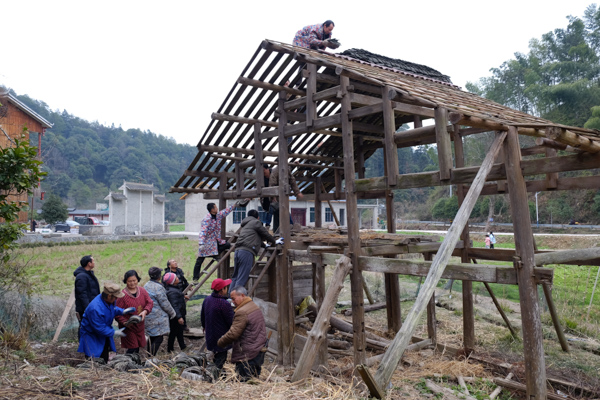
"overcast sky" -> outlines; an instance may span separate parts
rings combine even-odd
[[[87,120],[129,128],[137,128],[175,138],[176,142],[196,145],[210,120],[211,113],[217,110],[263,38],[291,43],[296,31],[305,26],[331,19],[337,24],[332,35],[343,44],[337,52],[350,48],[361,48],[390,57],[427,65],[451,77],[453,82],[464,89],[466,83],[490,75],[488,70],[511,58],[515,52],[527,52],[529,41],[557,28],[566,28],[568,15],[581,16],[592,1],[576,0],[553,2],[534,0],[507,0],[500,2],[462,0],[452,1],[338,1],[310,2],[258,1],[60,1],[0,0],[0,81],[17,92],[45,102],[54,110],[66,110],[71,114]]]

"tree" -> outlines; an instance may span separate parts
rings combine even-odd
[[[587,121],[584,126],[584,128],[591,129],[595,129],[600,130],[600,106],[596,106],[591,108],[592,115],[591,116]]]
[[[0,284],[5,284],[5,271],[11,255],[11,251],[17,246],[16,241],[23,234],[22,230],[26,228],[26,224],[18,223],[19,213],[28,209],[27,203],[19,200],[25,195],[32,195],[34,187],[38,185],[39,180],[47,174],[41,171],[40,166],[42,162],[36,159],[37,155],[37,149],[29,145],[28,141],[24,139],[28,133],[25,127],[20,139],[11,140],[9,146],[5,148],[0,148],[0,195],[0,221],[4,221],[0,226]]]
[[[49,224],[54,224],[57,222],[65,221],[68,217],[67,205],[63,203],[59,196],[54,194],[50,194],[45,202],[42,207],[42,212],[41,217]]]

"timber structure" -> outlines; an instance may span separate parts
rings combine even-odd
[[[335,265],[342,256],[349,263],[352,303],[352,327],[346,331],[352,335],[354,363],[373,395],[381,398],[405,349],[436,344],[434,289],[441,278],[463,280],[464,351],[469,354],[475,346],[472,281],[484,282],[495,300],[488,283],[518,284],[523,321],[523,335],[527,398],[545,399],[547,395],[545,367],[537,286],[542,285],[547,296],[553,279],[552,269],[537,267],[527,199],[527,192],[600,188],[600,175],[561,179],[560,172],[600,168],[600,132],[561,125],[509,108],[460,89],[439,72],[414,64],[406,68],[398,64],[361,59],[359,53],[335,54],[301,48],[267,39],[261,43],[208,126],[197,147],[198,154],[170,192],[203,194],[205,198],[218,199],[223,209],[226,199],[279,196],[281,229],[284,245],[277,248],[268,274],[268,300],[277,303],[278,362],[288,366],[294,363],[295,315],[296,287],[294,277],[301,262],[312,278],[312,293],[318,308],[330,309],[324,299],[337,297],[336,293],[326,296],[324,266]],[[442,243],[395,234],[392,190],[456,184],[460,208]],[[346,200],[347,226],[346,236],[335,240],[290,236],[288,171],[293,174],[304,196],[315,201],[316,227],[322,226],[321,201]],[[517,249],[473,249],[469,237],[468,218],[479,195],[508,194]],[[366,358],[366,349],[374,340],[365,329],[362,271],[384,273],[388,327],[397,334],[377,360]],[[385,198],[388,212],[388,236],[378,241],[361,238],[358,222],[357,200],[367,198]],[[397,148],[436,143],[439,171],[399,175]],[[496,135],[481,166],[464,166],[463,137],[493,131]],[[399,274],[427,277],[406,319],[401,321]],[[365,161],[379,148],[383,148],[386,176],[365,178]],[[327,346],[323,346],[323,327],[305,343],[318,355],[300,358],[326,363]],[[280,171],[280,186],[264,187],[262,164],[276,165]],[[410,346],[419,316],[427,312],[428,338]],[[523,135],[536,137],[536,146],[522,149],[518,138]],[[475,260],[500,260],[512,262],[513,267],[486,265]],[[421,259],[401,259],[401,254],[420,253]],[[398,128],[407,122],[413,128],[399,133]],[[381,361],[373,376],[367,368]],[[321,313],[318,320],[322,325],[330,317]],[[227,268],[219,268],[220,277],[226,278]],[[578,261],[567,257],[558,258],[565,263]],[[449,262],[452,256],[462,258],[460,263]],[[340,321],[331,316],[331,325]],[[599,262],[593,255],[589,262]]]

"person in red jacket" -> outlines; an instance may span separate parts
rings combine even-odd
[[[152,311],[153,306],[153,302],[146,290],[137,284],[142,280],[135,270],[130,270],[125,273],[123,281],[127,286],[122,291],[124,296],[116,300],[116,306],[124,309],[134,307],[136,311],[131,315],[139,315],[139,320],[136,319],[136,323],[130,323],[130,316],[117,316],[116,319],[120,328],[126,327],[124,332],[126,336],[121,338],[121,347],[127,349],[127,353],[138,353],[140,348],[146,348],[146,342],[144,318]]]

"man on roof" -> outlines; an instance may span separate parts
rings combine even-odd
[[[304,27],[296,33],[292,44],[295,46],[312,49],[318,49],[323,50],[328,47],[334,48],[338,47],[335,43],[330,41],[335,24],[330,19],[321,24],[309,25]]]

